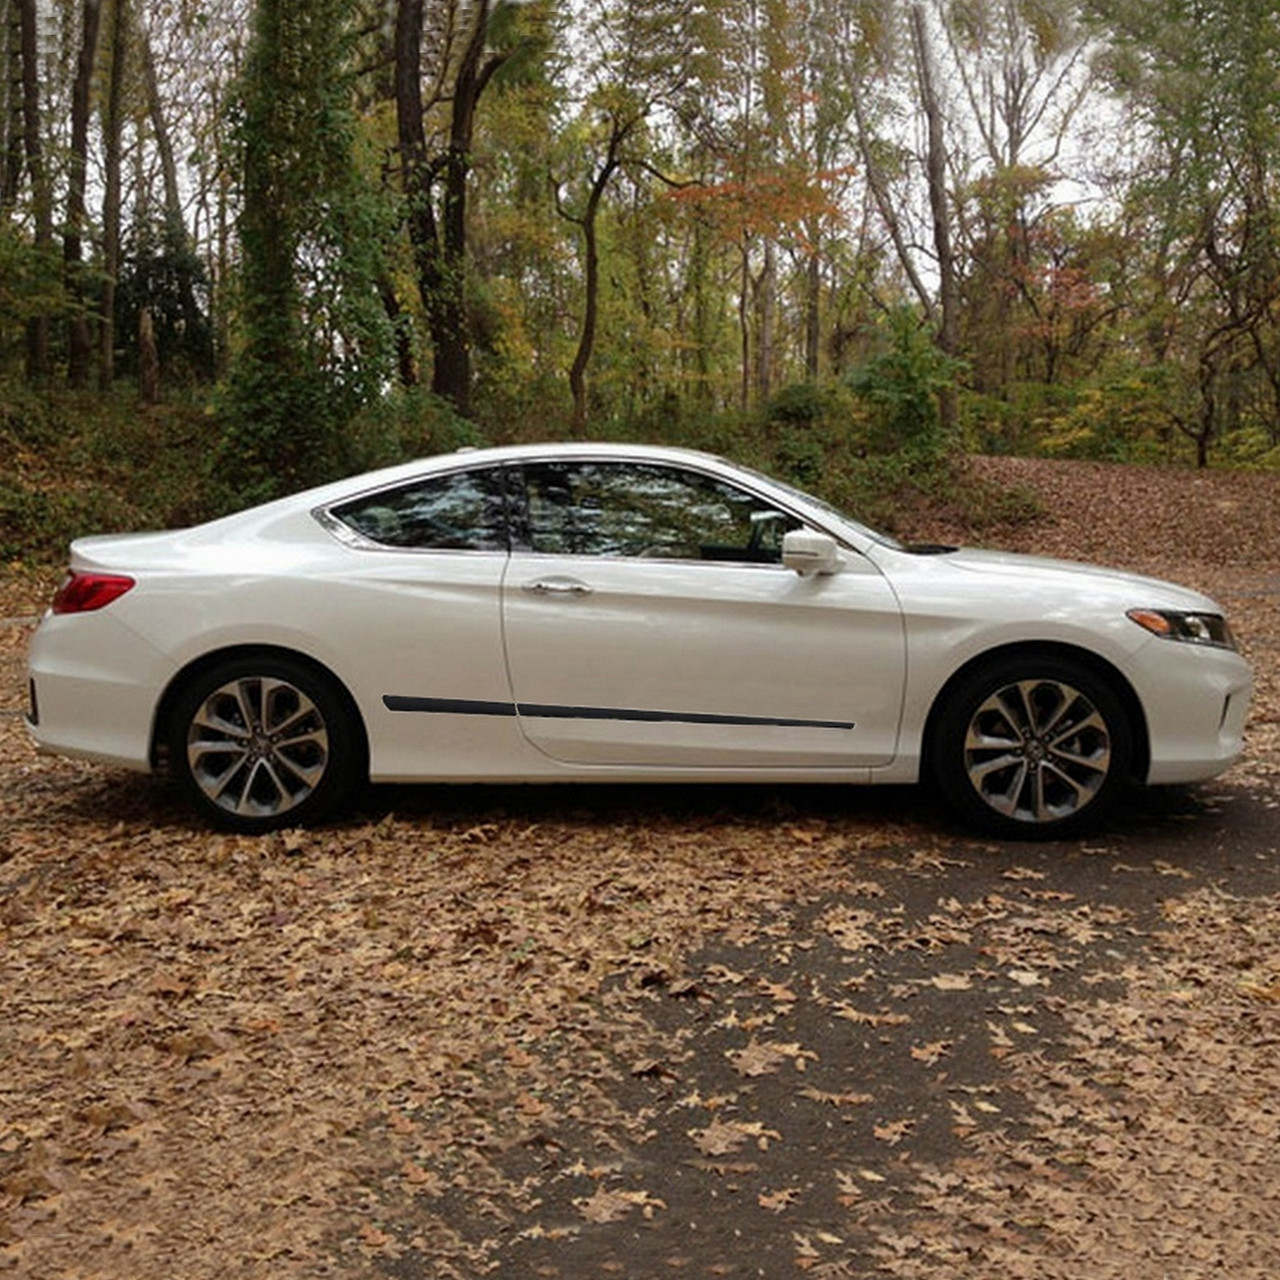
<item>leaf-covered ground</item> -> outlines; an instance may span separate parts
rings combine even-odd
[[[1280,487],[1275,478],[1004,461],[981,467],[1041,492],[1048,518],[988,541],[1136,567],[1206,588],[1227,604],[1260,680],[1245,759],[1223,779],[1199,789],[1147,795],[1100,837],[1064,845],[995,847],[964,837],[914,789],[381,789],[361,815],[326,830],[238,840],[195,826],[162,783],[33,754],[21,726],[22,654],[42,585],[10,578],[0,590],[0,1271],[34,1277],[642,1277],[1271,1277],[1280,1272],[1280,1209],[1274,1197],[1280,1129],[1279,697]],[[922,518],[922,536],[964,534]]]

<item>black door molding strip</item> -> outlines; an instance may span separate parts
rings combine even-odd
[[[399,695],[384,695],[382,700],[388,711],[399,712],[533,718],[714,725],[813,728],[849,731],[856,727],[855,722],[833,721],[797,718],[748,716],[623,708],[611,708],[423,697]]]

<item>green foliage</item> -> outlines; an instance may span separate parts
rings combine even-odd
[[[960,365],[940,351],[909,308],[902,307],[890,314],[887,347],[849,375],[848,384],[864,406],[867,414],[866,439],[869,451],[880,454],[903,452],[924,465],[944,455],[951,443],[944,438],[938,395],[954,385]]]
[[[1227,440],[1219,452],[1219,460],[1223,465],[1253,471],[1280,471],[1280,445],[1275,428],[1256,422],[1232,434]]]
[[[1176,372],[1167,367],[1133,369],[1077,390],[1066,410],[1045,421],[1038,443],[1038,451],[1051,456],[1115,462],[1151,462],[1171,460],[1178,449],[1170,406],[1177,403]]]
[[[856,416],[854,397],[846,386],[836,383],[806,383],[789,384],[777,392],[766,409],[766,420],[773,443],[772,467],[781,475],[804,488],[821,488],[829,472],[840,470],[843,460],[866,452],[861,425]]]
[[[115,298],[117,342],[122,351],[116,369],[126,375],[137,372],[139,317],[144,308],[150,311],[158,356],[167,378],[182,382],[214,380],[215,358],[208,271],[181,228],[158,228],[141,221],[133,226],[123,252]]]
[[[1065,414],[1070,413],[1076,402],[1077,393],[1074,387],[1028,380],[1015,382],[1005,388],[1003,394],[986,394],[963,390],[960,396],[960,438],[965,450],[985,454],[1033,454],[1053,451],[1044,442]]]
[[[1280,383],[1273,374],[1280,359],[1280,208],[1272,175],[1280,161],[1280,102],[1275,73],[1280,37],[1274,6],[1254,0],[1226,0],[1209,7],[1180,0],[1166,5],[1141,4],[1134,0],[1093,0],[1092,8],[1112,39],[1105,66],[1113,85],[1125,94],[1149,141],[1148,162],[1134,174],[1126,192],[1128,214],[1149,245],[1140,270],[1128,281],[1130,302],[1144,330],[1152,367],[1175,363],[1195,378],[1195,392],[1177,411],[1180,429],[1195,445],[1200,462],[1237,432],[1249,430],[1256,413],[1274,423],[1280,416]],[[1270,402],[1259,410],[1246,403],[1253,398]]]
[[[26,322],[37,316],[63,316],[68,306],[63,282],[61,254],[38,249],[22,226],[0,217],[0,369],[14,363],[14,356],[22,347]]]
[[[253,38],[235,109],[245,195],[239,227],[243,258],[240,283],[242,347],[218,404],[220,432],[214,476],[225,506],[241,505],[326,479],[341,468],[343,430],[356,413],[378,396],[391,379],[394,333],[376,290],[390,214],[377,186],[362,175],[360,139],[353,107],[350,8],[339,0],[258,0]]]
[[[786,385],[774,394],[767,408],[767,417],[771,421],[791,426],[811,426],[829,419],[836,413],[849,409],[837,386],[812,382],[801,382]]]
[[[399,463],[411,458],[431,455],[486,443],[478,427],[472,422],[459,416],[450,403],[422,388],[395,389],[357,414],[343,435],[341,453],[341,471],[354,473]]]
[[[0,478],[0,559],[59,564],[71,539],[91,533],[188,525],[253,500],[253,493],[232,494],[215,471],[222,455],[208,456],[203,448],[218,418],[213,408],[197,401],[139,410],[128,387],[121,387],[112,398],[63,395],[47,398],[17,389],[0,398],[0,452],[13,461]],[[599,438],[670,443],[721,454],[798,483],[876,527],[909,535],[920,508],[943,507],[975,525],[1029,518],[1037,512],[1026,496],[974,485],[945,455],[928,457],[906,450],[879,455],[868,450],[865,426],[849,388],[838,383],[786,387],[775,399],[773,412],[704,414],[666,396],[633,418],[618,418],[600,426]],[[340,438],[331,466],[332,474],[360,471],[493,440],[543,439],[560,433],[537,416],[503,422],[504,434],[487,435],[426,390],[393,391],[356,414]]]
[[[200,405],[168,405],[161,409],[139,410],[128,391],[109,398],[84,394],[46,397],[8,384],[0,388],[0,454],[9,461],[0,476],[0,560],[60,564],[71,539],[95,533],[169,527],[192,523],[215,513],[209,499],[202,446],[209,433],[209,420]]]

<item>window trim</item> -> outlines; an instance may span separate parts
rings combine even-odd
[[[337,541],[351,550],[406,555],[493,556],[509,557],[513,549],[513,510],[518,505],[513,494],[512,474],[519,466],[511,462],[497,462],[478,467],[466,464],[420,475],[388,485],[375,486],[355,494],[350,494],[313,508],[310,515]],[[415,546],[402,546],[380,542],[350,525],[335,513],[335,508],[361,502],[371,498],[399,493],[425,483],[444,480],[461,474],[495,472],[502,478],[503,524],[506,546],[502,548],[474,548]],[[518,485],[523,489],[522,476]]]
[[[800,528],[812,528],[814,523],[793,508],[754,488],[740,483],[737,476],[729,477],[684,461],[583,453],[579,455],[523,458],[511,464],[519,476],[518,484],[507,489],[509,546],[512,557],[518,557],[645,564],[652,565],[721,568],[725,567],[789,571],[780,559],[776,561],[657,555],[627,555],[618,553],[536,551],[531,544],[529,504],[525,468],[544,465],[583,466],[645,467],[691,475],[747,495],[767,508],[780,511],[796,521]],[[845,539],[837,538],[843,547]]]
[[[707,560],[678,557],[593,556],[576,553],[537,552],[527,545],[527,491],[524,478],[524,466],[553,462],[646,465],[663,466],[727,484],[796,519],[802,527],[829,534],[844,549],[860,557],[865,554],[847,534],[770,491],[776,484],[787,498],[792,487],[756,471],[727,462],[734,474],[726,476],[713,466],[700,465],[700,458],[656,459],[643,456],[596,452],[588,444],[580,451],[541,455],[534,448],[528,455],[489,462],[479,467],[462,455],[453,465],[388,484],[379,484],[314,507],[310,514],[335,540],[351,550],[406,555],[490,556],[597,559],[612,563],[627,562],[685,566],[750,568],[787,571],[782,563]],[[393,493],[421,482],[475,470],[497,470],[503,475],[507,540],[507,551],[452,548],[398,547],[372,540],[335,516],[331,508],[378,495]],[[868,540],[887,545],[869,530]],[[744,478],[761,481],[760,486],[743,482]],[[832,507],[831,514],[842,520],[847,519]]]

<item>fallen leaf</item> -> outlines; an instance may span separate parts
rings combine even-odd
[[[1022,987],[1048,986],[1050,982],[1035,971],[1026,969],[1011,969],[1007,971],[1007,976],[1013,981]]]
[[[799,1096],[812,1101],[837,1107],[862,1105],[873,1101],[873,1095],[864,1093],[840,1093],[826,1092],[810,1086],[805,1086],[798,1091]]]
[[[915,1120],[906,1119],[879,1126],[872,1127],[875,1138],[892,1146],[896,1145],[911,1132],[915,1124]]]
[[[779,1213],[792,1206],[797,1200],[799,1196],[799,1188],[793,1187],[783,1189],[770,1193],[761,1193],[757,1198],[759,1206],[775,1213]]]
[[[717,1156],[735,1153],[753,1137],[761,1149],[767,1149],[770,1138],[780,1140],[781,1136],[777,1131],[767,1129],[759,1122],[722,1121],[717,1118],[703,1130],[689,1130],[689,1135],[700,1152],[708,1156]]]
[[[637,1207],[643,1208],[645,1217],[652,1217],[654,1210],[667,1208],[666,1203],[642,1190],[634,1191],[609,1189],[601,1185],[590,1198],[575,1199],[574,1203],[582,1217],[592,1223],[601,1224],[619,1221],[628,1216]]]
[[[752,1042],[741,1050],[726,1053],[736,1072],[746,1077],[756,1077],[776,1072],[785,1061],[791,1058],[797,1070],[804,1071],[806,1060],[816,1059],[817,1054],[802,1048],[798,1043]]]
[[[761,994],[781,1004],[790,1005],[795,1003],[797,999],[795,992],[786,985],[781,983],[776,983],[762,978],[757,985]]]
[[[862,1011],[846,1004],[836,1005],[833,1011],[834,1016],[859,1024],[876,1028],[890,1026],[907,1025],[911,1020],[909,1015],[896,1013],[871,1013]]]
[[[952,1045],[952,1041],[940,1041],[920,1046],[913,1046],[910,1051],[913,1059],[929,1065],[935,1065],[940,1059],[948,1054]]]

